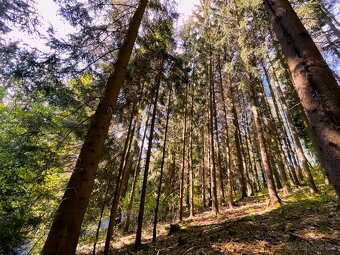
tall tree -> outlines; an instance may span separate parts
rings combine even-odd
[[[265,4],[269,14],[270,19],[277,37],[280,43],[294,81],[295,87],[298,93],[302,104],[310,121],[315,141],[321,152],[322,161],[340,200],[340,174],[338,170],[340,162],[340,88],[333,74],[312,39],[295,12],[288,0],[265,0]]]
[[[165,55],[162,51],[162,55],[160,60],[159,69],[155,86],[156,86],[155,91],[155,96],[153,106],[153,110],[150,128],[150,133],[145,165],[143,181],[141,195],[140,205],[138,217],[138,222],[136,234],[135,246],[137,247],[141,245],[142,227],[143,223],[144,209],[145,204],[146,192],[150,163],[151,155],[151,151],[153,143],[154,130],[156,118],[157,108],[160,86],[162,81],[164,66],[164,61]]]
[[[162,156],[160,172],[159,181],[157,192],[157,197],[155,211],[153,227],[153,242],[156,242],[157,231],[158,213],[160,200],[162,183],[163,177],[163,170],[165,161],[166,149],[167,142],[168,128],[170,114],[171,104],[172,91],[171,88],[169,94],[168,99],[168,103],[166,117],[166,121],[164,135],[164,139],[162,152]]]
[[[270,201],[269,202],[269,206],[273,206],[277,203],[278,203],[282,202],[278,196],[273,178],[272,173],[271,166],[269,160],[268,150],[266,146],[261,122],[258,110],[258,105],[256,97],[256,93],[254,87],[257,84],[252,84],[250,85],[251,93],[251,109],[253,116],[254,121],[256,130],[256,134],[260,152],[261,156],[262,164],[268,190],[269,197]]]
[[[212,211],[214,215],[218,215],[219,213],[219,207],[217,193],[217,187],[216,166],[215,154],[214,131],[214,104],[213,106],[214,100],[214,87],[213,72],[212,53],[211,44],[209,47],[210,56],[209,54],[209,110],[210,114],[209,118],[210,132],[210,144],[211,172],[211,182],[212,204]]]
[[[187,134],[186,136],[187,122],[187,104],[188,92],[188,88],[187,85],[185,89],[184,106],[184,118],[183,133],[182,137],[183,141],[182,154],[182,164],[180,178],[180,197],[179,214],[179,218],[181,222],[183,219],[183,208],[184,188],[184,177],[186,162],[186,142]]]
[[[112,110],[115,106],[120,89],[123,83],[127,67],[138,32],[139,27],[145,11],[148,1],[146,0],[141,0],[132,18],[123,44],[119,52],[114,71],[108,78],[105,91],[95,113],[84,142],[75,167],[68,184],[61,202],[55,214],[53,222],[42,252],[44,254],[59,254],[66,255],[75,253],[80,232],[81,226],[93,186],[106,137],[112,116]]]

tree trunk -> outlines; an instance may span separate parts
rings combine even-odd
[[[135,153],[139,154],[138,149],[138,140],[141,126],[141,122],[139,121],[137,129],[136,137],[134,140],[135,129],[135,127],[133,129],[130,143],[127,155],[127,162],[124,167],[122,179],[121,189],[121,193],[119,203],[121,204],[123,199],[125,198],[129,180],[132,172],[133,166],[133,159],[135,155]],[[123,222],[122,221],[122,206],[119,206],[118,209],[117,215],[119,215],[119,223]],[[132,142],[134,141],[134,146],[133,144],[134,149],[133,153],[130,152],[132,148]],[[136,126],[137,121],[136,120],[135,124]]]
[[[247,197],[246,184],[245,175],[244,177],[243,161],[239,137],[239,132],[238,119],[235,102],[234,97],[233,86],[231,83],[230,88],[230,95],[232,110],[234,130],[235,143],[236,149],[237,162],[235,163],[237,164],[238,176],[240,187],[240,198],[242,199],[246,197]]]
[[[75,253],[82,223],[92,190],[98,166],[101,156],[111,120],[113,107],[115,107],[119,91],[123,83],[127,67],[138,32],[141,21],[148,2],[147,0],[141,0],[130,23],[125,40],[119,52],[115,67],[115,71],[109,76],[104,94],[97,108],[80,153],[77,162],[66,189],[60,204],[55,214],[53,223],[42,251],[43,255],[54,254],[66,255]]]
[[[214,88],[212,92],[213,94],[213,109],[214,115],[213,113],[214,121],[214,128],[216,143],[217,146],[216,147],[217,165],[218,169],[220,186],[220,190],[221,204],[225,201],[225,196],[223,180],[223,173],[221,159],[221,153],[219,137],[218,132],[218,118],[217,114],[216,99],[215,90]]]
[[[278,95],[282,105],[284,112],[285,112],[288,123],[290,126],[292,131],[292,135],[296,145],[296,153],[298,157],[307,176],[307,182],[309,186],[311,194],[312,193],[313,194],[318,192],[308,164],[308,162],[303,150],[301,143],[298,137],[297,131],[295,127],[286,102],[280,87],[281,86],[277,85],[277,89]]]
[[[180,199],[179,216],[179,220],[182,221],[183,219],[183,206],[184,186],[184,177],[185,170],[186,148],[186,140],[187,112],[187,86],[185,89],[184,108],[184,118],[183,137],[183,142],[182,161],[181,173],[180,184]]]
[[[281,138],[280,133],[275,125],[274,121],[274,117],[271,112],[268,103],[267,104],[267,110],[270,116],[269,117],[271,125],[271,129],[273,130],[274,134],[274,140],[276,144],[274,144],[274,149],[275,153],[278,158],[277,162],[280,175],[284,192],[285,195],[289,194],[291,190],[289,182],[285,171],[283,161],[284,163],[285,159],[282,149],[283,146]],[[266,79],[268,84],[269,91],[273,102],[274,108],[278,121],[279,125],[283,128],[283,124],[280,118],[280,114],[278,106],[276,102],[276,97],[274,93],[271,81],[267,70],[263,63],[260,64],[262,64],[262,68],[265,74]]]
[[[297,107],[298,107],[299,114],[301,117],[303,121],[305,127],[313,145],[317,158],[320,163],[320,169],[324,177],[325,184],[328,185],[330,184],[328,177],[323,167],[321,166],[325,165],[321,163],[322,160],[321,153],[314,138],[312,130],[310,126],[310,124],[305,112],[300,103]],[[291,90],[295,92],[294,95],[297,93],[294,90],[294,86],[292,82],[292,78],[289,74],[286,65],[285,65],[283,60],[281,54],[278,53],[282,67],[285,71],[286,80],[286,84]],[[289,108],[284,97],[282,92],[278,78],[275,72],[274,67],[269,57],[270,56],[267,56],[270,66],[271,66],[274,79],[276,82],[277,89],[279,93],[279,96],[282,97],[282,101],[288,106],[285,107]],[[276,102],[274,99],[274,103]]]
[[[209,68],[209,98],[210,98],[209,102],[210,110],[210,141],[211,157],[210,155],[211,161],[211,182],[212,204],[212,211],[215,216],[218,215],[219,211],[217,192],[217,186],[216,167],[215,158],[214,137],[214,123],[213,118],[214,120],[213,105],[214,84],[213,77],[212,58],[211,49],[211,45],[210,47]]]
[[[202,178],[202,190],[203,198],[202,196],[203,202],[202,200],[204,209],[205,208],[207,207],[206,198],[206,173],[207,173],[209,169],[209,165],[208,163],[209,159],[208,146],[208,140],[206,128],[206,120],[204,116],[203,125],[202,131],[203,143],[203,159]],[[205,116],[207,115],[203,115]]]
[[[298,92],[300,99],[310,121],[315,140],[321,153],[322,161],[325,169],[328,174],[337,194],[340,200],[340,173],[339,169],[340,161],[340,88],[327,64],[324,60],[321,54],[291,6],[288,0],[264,0],[276,34],[288,63],[289,68],[293,78],[295,87]]]
[[[261,157],[263,169],[264,174],[266,179],[266,183],[268,190],[269,197],[270,201],[269,202],[269,206],[273,206],[277,203],[281,203],[281,201],[277,194],[276,188],[275,186],[269,161],[269,158],[266,146],[261,123],[258,111],[257,101],[254,87],[252,87],[256,85],[254,84],[253,83],[250,87],[251,91],[251,109],[253,116],[256,130],[257,140],[259,144],[259,146]]]
[[[130,221],[132,209],[134,198],[135,191],[138,179],[140,172],[140,168],[144,145],[145,140],[148,127],[149,117],[148,115],[146,122],[145,123],[145,128],[143,136],[141,145],[137,162],[138,162],[136,167],[135,168],[134,178],[133,181],[130,196],[129,202],[127,210],[126,222],[125,223],[124,232],[128,232],[129,227],[130,225]]]
[[[227,203],[229,208],[232,208],[234,203],[233,200],[233,190],[232,186],[233,184],[232,180],[233,180],[232,176],[231,165],[231,152],[230,147],[229,132],[227,115],[226,100],[224,95],[223,82],[222,73],[222,69],[220,60],[220,56],[218,59],[219,83],[220,93],[222,98],[224,119],[225,123],[225,134],[226,148],[225,146],[226,151],[225,152],[227,160],[227,192],[228,196],[227,199]]]
[[[166,150],[167,136],[169,119],[170,113],[172,90],[170,89],[168,100],[167,113],[165,130],[163,147],[162,154],[162,159],[161,163],[160,176],[157,194],[157,198],[156,203],[154,220],[153,231],[153,238],[152,240],[155,244],[156,240],[157,232],[158,212],[159,205],[161,192],[162,181],[163,175],[163,171],[165,159]]]
[[[114,228],[116,220],[117,212],[121,195],[122,184],[124,175],[125,175],[124,171],[126,163],[130,139],[133,135],[131,135],[132,131],[132,125],[135,113],[136,108],[135,110],[136,105],[134,104],[133,108],[131,113],[129,126],[122,154],[119,168],[116,181],[116,185],[112,204],[110,213],[109,224],[107,232],[105,244],[104,253],[106,255],[109,253],[110,242],[114,231]]]
[[[145,204],[146,192],[150,162],[151,156],[151,152],[153,141],[154,129],[156,117],[158,99],[159,95],[160,86],[163,74],[164,57],[163,55],[160,64],[159,71],[156,83],[155,99],[154,100],[152,117],[151,122],[149,139],[148,148],[146,156],[145,168],[141,193],[140,207],[139,210],[138,218],[137,222],[138,222],[136,234],[135,246],[138,247],[141,245],[142,227],[143,223],[144,209]]]
[[[100,229],[104,212],[107,200],[107,197],[110,189],[110,185],[112,177],[111,175],[108,179],[108,181],[105,193],[104,195],[101,209],[96,232],[95,238],[92,255],[95,255],[96,253],[96,247],[98,242]],[[113,166],[115,163],[114,161],[114,163]]]
[[[190,127],[190,152],[190,158],[188,161],[190,164],[189,168],[188,166],[189,176],[189,209],[190,217],[193,217],[194,215],[194,185],[193,166],[193,142],[192,144],[193,136],[193,116],[194,110],[193,112],[194,102],[194,90],[195,92],[193,85],[192,86],[191,104],[191,108]]]

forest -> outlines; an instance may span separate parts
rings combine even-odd
[[[0,254],[88,255],[105,254],[293,254],[340,255],[340,3],[336,0],[197,0],[189,17],[183,19],[176,0],[51,0],[50,10],[42,16],[37,0],[0,0]],[[65,29],[47,23],[43,18],[53,15],[52,6],[57,6],[57,14]]]

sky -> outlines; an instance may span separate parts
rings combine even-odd
[[[43,26],[42,30],[46,30],[51,24],[57,33],[61,38],[65,38],[66,36],[74,31],[73,27],[62,19],[58,14],[58,7],[56,3],[52,0],[35,0],[37,10],[41,17]],[[177,9],[180,15],[178,25],[182,25],[188,18],[192,12],[196,5],[200,4],[200,0],[175,0],[177,4]],[[17,31],[12,31],[8,36],[9,39],[23,41],[32,47],[34,47],[44,51],[45,49],[44,43],[40,40],[42,39],[34,36],[30,38],[27,36],[23,37],[21,33]]]
[[[39,12],[47,23],[50,23],[57,27],[58,31],[62,33],[66,33],[64,32],[71,28],[66,26],[68,25],[66,23],[65,25],[57,14],[58,10],[58,8],[57,4],[52,1],[54,0],[36,0],[37,6]],[[180,14],[182,19],[186,20],[189,17],[193,10],[195,6],[200,4],[200,0],[175,0],[177,4],[177,9]]]
[[[200,1],[198,0],[177,0],[178,7],[178,11],[182,16],[182,18],[187,19],[190,15],[195,6],[200,4]]]

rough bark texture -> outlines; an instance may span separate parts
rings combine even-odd
[[[270,18],[286,59],[302,104],[310,121],[315,140],[320,151],[325,170],[329,174],[330,180],[334,186],[339,199],[340,197],[340,173],[339,169],[340,163],[340,88],[336,80],[315,44],[292,8],[288,0],[265,0],[265,4],[268,10]]]
[[[103,97],[98,106],[90,126],[73,172],[71,176],[63,197],[54,217],[54,220],[41,254],[55,254],[66,255],[75,254],[82,223],[92,190],[98,166],[101,156],[112,116],[112,109],[115,107],[119,91],[123,83],[127,67],[138,32],[141,21],[148,2],[147,0],[141,0],[130,23],[125,40],[119,52],[114,72],[109,76]]]

